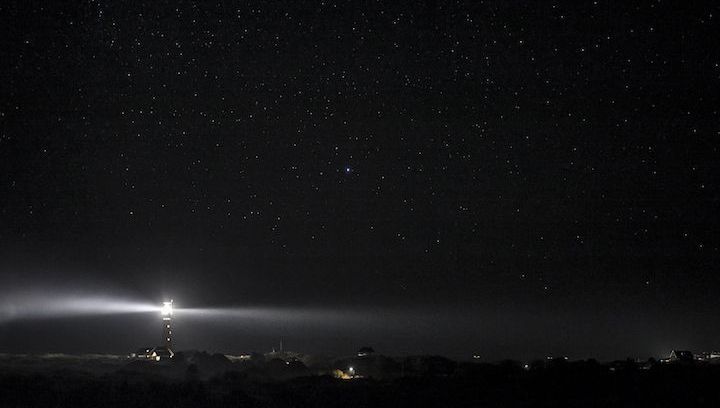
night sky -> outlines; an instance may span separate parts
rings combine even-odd
[[[599,1],[483,1],[241,2],[160,1],[4,2],[0,6],[0,296],[29,290],[118,294],[157,303],[170,295],[179,304],[197,307],[259,307],[365,313],[362,319],[307,320],[289,315],[282,324],[256,321],[178,323],[177,342],[182,347],[234,352],[270,349],[282,336],[289,348],[307,352],[350,353],[366,343],[387,354],[430,353],[461,357],[478,353],[488,358],[539,356],[553,353],[602,358],[656,355],[674,348],[720,349],[720,273],[720,50],[720,6],[713,2]],[[0,351],[128,351],[160,335],[156,316],[21,321],[0,325]]]

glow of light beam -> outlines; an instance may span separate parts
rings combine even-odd
[[[157,304],[125,298],[110,296],[86,295],[54,295],[35,293],[23,293],[23,294],[4,296],[0,301],[0,323],[17,320],[52,318],[59,318],[102,315],[159,312],[162,308]]]

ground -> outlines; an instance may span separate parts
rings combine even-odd
[[[719,406],[720,398],[713,388],[720,378],[720,367],[712,365],[637,364],[633,362],[602,364],[592,361],[539,361],[527,367],[517,362],[488,363],[458,363],[436,357],[415,357],[411,359],[395,359],[399,365],[409,367],[398,373],[392,370],[385,376],[344,380],[320,374],[317,367],[306,367],[301,361],[288,364],[277,359],[256,361],[252,363],[231,363],[220,355],[194,352],[183,355],[183,359],[163,364],[128,360],[113,356],[1,356],[0,365],[0,407],[194,407],[464,407],[522,407],[541,406],[597,407],[618,406]]]

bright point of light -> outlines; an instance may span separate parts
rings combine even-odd
[[[172,304],[173,302],[172,300],[167,302],[163,302],[163,306],[161,310],[161,314],[164,316],[169,316],[173,314],[173,308]]]

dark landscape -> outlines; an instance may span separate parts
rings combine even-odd
[[[315,361],[307,365],[301,361],[284,360],[278,356],[257,355],[248,361],[232,362],[223,355],[186,351],[167,363],[140,361],[129,362],[123,356],[18,356],[4,355],[0,357],[0,406],[7,407],[349,407],[555,407],[610,407],[719,406],[720,398],[715,386],[720,378],[720,365],[705,363],[670,363],[623,361],[600,363],[596,361],[537,360],[526,365],[515,361],[491,363],[457,362],[436,356],[393,358],[378,356]],[[332,372],[347,369],[348,364],[355,364],[358,378],[340,379]]]

